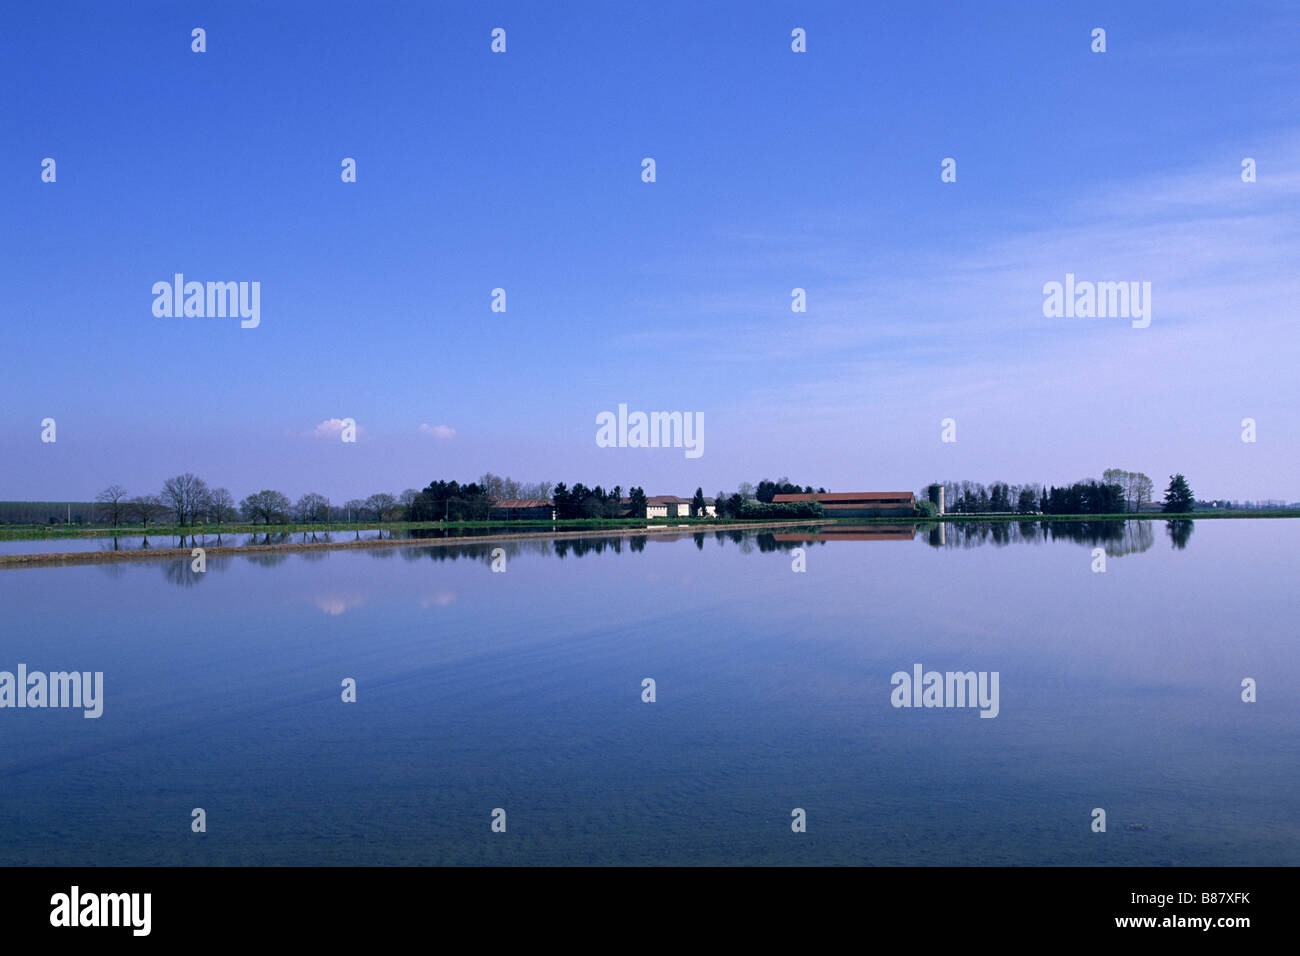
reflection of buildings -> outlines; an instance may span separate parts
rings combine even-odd
[[[662,525],[654,529],[656,533],[637,536],[644,541],[660,543],[693,539],[706,532],[696,531],[662,532]],[[648,525],[646,530],[653,530]],[[613,544],[613,539],[608,543]]]
[[[912,541],[916,533],[916,527],[912,525],[876,525],[864,526],[838,525],[821,527],[816,532],[800,533],[775,533],[772,538],[777,542],[800,542],[817,543],[829,541]]]
[[[830,518],[859,517],[913,516],[916,499],[912,492],[846,492],[842,493],[778,494],[773,497],[773,503],[820,502],[825,515]]]

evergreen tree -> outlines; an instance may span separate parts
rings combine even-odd
[[[1170,484],[1166,490],[1163,511],[1167,513],[1186,513],[1194,510],[1194,495],[1182,473],[1170,476]]]
[[[570,494],[566,485],[564,482],[559,482],[553,490],[552,498],[557,519],[567,518],[570,505]]]
[[[690,511],[692,516],[701,517],[706,514],[706,502],[702,491],[702,487],[697,487],[696,491],[692,499],[690,506]]]
[[[630,489],[629,494],[630,508],[629,515],[631,517],[644,519],[646,517],[647,499],[643,489],[639,486],[635,486]],[[634,541],[633,550],[641,550],[636,547]]]
[[[1002,513],[1011,511],[1010,490],[1007,484],[1000,482],[995,482],[992,487],[989,504],[990,510],[997,513]]]

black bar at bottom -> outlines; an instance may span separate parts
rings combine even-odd
[[[751,936],[771,942],[787,931],[796,936],[847,930],[858,940],[901,928],[915,944],[1092,938],[1183,943],[1198,938],[1221,945],[1261,939],[1285,931],[1295,870],[1284,868],[1081,868],[641,869],[195,868],[11,868],[0,870],[0,922],[6,942],[37,938],[40,942],[201,943],[284,941],[331,945],[423,934],[432,941],[454,929],[460,944],[494,943],[515,934],[528,941],[603,939],[606,943],[730,939],[732,946]]]

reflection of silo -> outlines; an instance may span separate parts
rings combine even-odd
[[[939,515],[943,515],[946,513],[945,508],[945,486],[940,485],[938,489],[938,511]]]

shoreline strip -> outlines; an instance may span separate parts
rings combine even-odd
[[[807,527],[835,523],[824,519],[795,520],[706,526],[658,526],[643,529],[631,528],[596,530],[514,532],[501,534],[422,539],[413,538],[326,542],[292,542],[258,545],[204,546],[205,557],[258,553],[414,547],[418,548],[443,547],[525,539],[588,538],[706,534],[719,531],[771,528]],[[62,566],[130,561],[191,559],[193,547],[147,550],[43,553],[0,555],[0,569],[33,567],[48,565]]]

